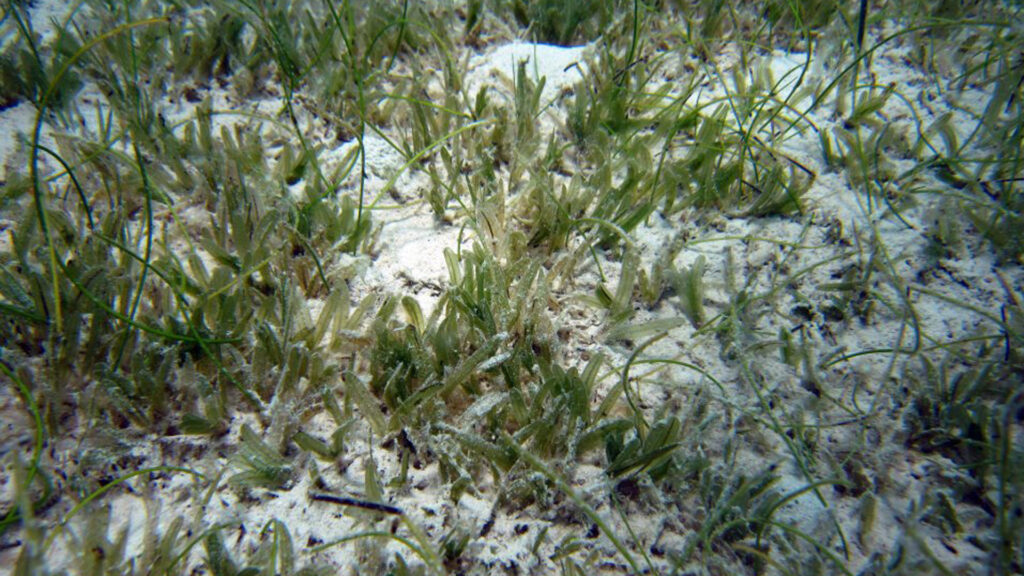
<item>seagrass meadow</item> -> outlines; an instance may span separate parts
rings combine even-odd
[[[0,15],[0,574],[277,576],[322,574],[805,575],[1022,574],[1024,566],[1024,9],[1020,2],[767,0],[381,0],[3,0]]]

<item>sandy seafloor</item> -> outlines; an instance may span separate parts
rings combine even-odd
[[[645,270],[681,229],[698,233],[675,260],[680,270],[704,256],[707,317],[721,313],[729,301],[724,278],[727,251],[752,292],[768,290],[782,270],[804,270],[791,284],[758,326],[761,332],[802,334],[821,358],[910,345],[901,335],[904,319],[877,309],[868,322],[824,315],[832,294],[814,287],[833,283],[853,262],[843,257],[876,230],[917,312],[917,326],[934,344],[997,331],[992,323],[969,308],[998,312],[1012,303],[998,274],[1017,295],[1024,293],[1024,274],[1017,263],[999,262],[988,244],[968,225],[961,245],[949,258],[926,257],[928,222],[937,208],[926,194],[901,212],[902,222],[880,207],[869,209],[862,194],[848,186],[846,177],[825,165],[817,135],[808,129],[786,142],[783,152],[816,174],[801,217],[702,217],[696,222],[653,214],[633,235]],[[861,498],[823,487],[827,508],[809,491],[790,500],[775,519],[814,536],[840,524],[851,538],[845,565],[855,574],[869,567],[872,555],[910,545],[904,525],[924,496],[968,480],[967,473],[939,454],[922,454],[902,446],[900,420],[883,416],[871,427],[826,426],[816,441],[839,452],[851,445],[870,445],[864,472],[878,493],[877,517],[870,533],[862,533]],[[407,486],[385,496],[436,542],[456,526],[471,534],[462,568],[469,573],[541,574],[558,572],[555,555],[565,538],[582,536],[581,517],[566,498],[545,509],[535,504],[517,509],[495,505],[499,479],[486,475],[454,503],[434,461],[410,468]],[[175,516],[233,525],[223,536],[230,550],[243,554],[258,545],[260,528],[276,517],[287,525],[298,550],[341,537],[368,525],[359,516],[308,498],[312,481],[303,473],[290,489],[244,497],[222,484],[204,508],[189,479],[179,474],[105,495],[111,535],[128,530],[128,550],[139,550],[145,525],[166,526]],[[413,294],[428,315],[449,281],[443,249],[472,246],[471,231],[437,221],[426,202],[416,202],[431,185],[424,171],[407,170],[383,201],[392,206],[373,215],[382,225],[376,255],[353,257],[352,301],[370,294]],[[652,357],[671,357],[698,366],[724,385],[719,388],[684,367],[665,369],[644,388],[642,405],[652,411],[664,405],[686,412],[695,395],[711,395],[711,409],[724,412],[699,443],[713,457],[721,452],[720,439],[744,424],[738,414],[759,404],[716,338],[683,323],[645,352]],[[492,93],[510,99],[515,62],[524,58],[535,78],[546,77],[543,100],[548,105],[538,124],[544,140],[564,122],[575,85],[595,54],[594,46],[565,48],[501,39],[480,48],[459,47],[468,62],[468,94],[488,85]],[[622,516],[602,497],[611,487],[597,450],[563,473],[641,559],[639,540],[656,568],[668,570],[665,551],[685,547],[695,525],[687,518],[666,516],[650,493],[627,504]],[[632,352],[628,344],[607,338],[604,315],[579,297],[593,293],[600,279],[591,259],[581,259],[574,281],[553,286],[552,324],[558,326],[565,365],[580,366],[597,352],[607,355],[609,367],[622,368]],[[961,137],[967,137],[991,94],[971,87],[935,94],[933,82],[909,65],[898,42],[876,52],[870,67],[878,86],[894,82],[911,103],[930,101],[916,110],[924,126],[950,111]],[[262,431],[258,415],[236,413],[225,437],[138,438],[129,458],[140,465],[187,466],[209,471],[229,468],[243,423]],[[957,502],[962,531],[951,535],[933,524],[918,524],[913,538],[956,574],[984,573],[990,558],[971,538],[993,529],[990,514],[977,505]],[[874,401],[890,402],[896,378],[879,382],[877,376],[892,373],[893,355],[873,354],[833,364],[819,372],[826,394],[867,411]],[[395,450],[367,442],[367,429],[350,433],[343,466],[320,466],[326,481],[348,494],[361,495],[367,465],[375,465],[381,478],[394,478],[400,465]],[[774,465],[780,494],[799,490],[808,484],[780,440],[767,431],[743,447],[729,466],[733,475],[750,475]],[[25,140],[36,115],[30,104],[24,102],[0,113],[0,183],[25,166]],[[756,358],[776,399],[796,405],[811,403],[801,372],[781,361],[776,350]],[[26,448],[32,426],[11,386],[0,387],[0,452]],[[373,198],[406,160],[383,139],[369,131],[366,139],[367,191]],[[311,141],[326,146],[320,160],[327,169],[341,162],[356,142],[333,142],[324,120],[300,116]],[[341,574],[358,573],[370,549],[357,544],[332,548],[307,559],[336,566]],[[233,102],[229,86],[206,89],[216,108],[238,107],[276,115],[282,98],[271,89],[261,101]],[[607,539],[597,535],[583,541],[600,573],[625,573],[626,565]],[[794,77],[806,55],[778,52],[758,58],[752,65],[769,67],[776,79]],[[897,130],[914,130],[908,102],[892,98],[878,116]],[[675,299],[664,299],[652,309],[638,307],[633,323],[681,315]],[[688,62],[665,66],[660,83],[672,83],[702,72]],[[8,534],[0,551],[0,574],[8,573],[18,553],[17,534]],[[168,119],[187,119],[196,106],[180,96],[163,102]],[[33,12],[44,38],[49,17],[60,12],[61,2],[37,2]],[[815,109],[810,119],[823,131],[842,123],[828,104]],[[75,565],[60,537],[47,557],[52,570]],[[728,87],[705,77],[698,96],[703,102],[724,96]],[[56,462],[74,460],[76,435],[55,442]],[[209,225],[208,214],[185,201],[180,210],[196,228]],[[303,429],[324,438],[334,430],[325,413],[313,418]],[[0,212],[0,251],[9,250],[11,221]],[[601,255],[609,286],[615,286],[619,263]],[[723,71],[738,62],[732,46],[715,56]],[[51,508],[43,518],[54,522],[73,505],[69,498]],[[597,398],[618,380],[617,372],[606,369]],[[803,324],[787,321],[789,311],[801,306],[809,312]],[[834,71],[815,61],[809,73],[824,78]],[[199,546],[186,563],[189,569],[203,565]],[[354,175],[339,187],[339,194],[355,193]],[[386,549],[416,559],[393,540]],[[97,99],[95,89],[87,85],[78,98]],[[837,423],[845,414],[826,410],[822,414]],[[67,533],[88,529],[72,520]],[[309,302],[312,318],[324,303]],[[897,171],[911,162],[891,159]],[[785,244],[813,247],[790,252]],[[41,141],[54,143],[49,127]],[[394,135],[394,127],[380,126],[380,132]],[[6,478],[0,495],[10,495]]]

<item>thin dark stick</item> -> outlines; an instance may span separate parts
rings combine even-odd
[[[867,0],[861,0],[860,5],[857,39],[857,43],[858,57],[862,49],[865,33],[867,10],[868,12]]]
[[[404,513],[400,508],[386,504],[326,494],[316,493],[311,493],[309,497],[313,500],[333,503],[343,506],[349,506],[395,515],[404,515]]]

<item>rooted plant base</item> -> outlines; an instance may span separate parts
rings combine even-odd
[[[321,3],[212,2],[200,5],[86,1],[67,14],[61,2],[9,2],[0,23],[0,467],[0,573],[419,574],[889,574],[1022,572],[1024,351],[1024,127],[1020,8],[917,2],[840,7],[812,2],[745,4],[630,2]]]

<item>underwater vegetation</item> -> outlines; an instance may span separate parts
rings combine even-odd
[[[806,574],[1024,573],[1024,64],[1021,7],[1012,3],[663,0],[274,1],[81,1],[69,4],[4,0],[0,19],[0,398],[0,564],[13,574],[478,574],[491,573]],[[482,56],[515,40],[536,42],[537,55],[493,74],[482,72]],[[544,75],[541,51],[580,47],[569,84]],[[411,240],[414,226],[427,226],[437,244]]]

